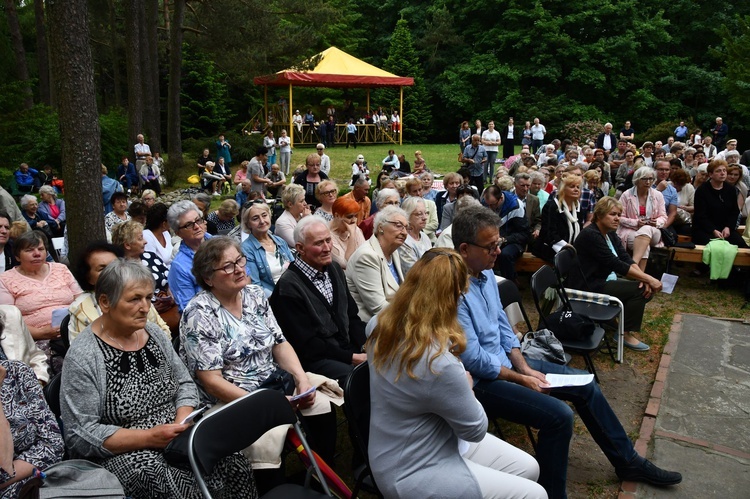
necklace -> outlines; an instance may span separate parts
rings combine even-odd
[[[107,332],[105,332],[103,322],[101,322],[100,327],[100,333],[105,335],[119,346],[122,351],[128,351],[122,344],[122,343],[112,336]],[[136,332],[136,347],[135,351],[140,350],[140,340],[138,332]]]

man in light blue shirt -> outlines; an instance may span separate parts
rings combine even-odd
[[[670,165],[670,161],[662,158],[656,161],[654,167],[656,174],[656,181],[651,186],[661,192],[664,199],[666,212],[668,217],[663,227],[665,229],[671,227],[676,217],[679,204],[679,198],[676,189],[669,183]]]
[[[568,452],[573,430],[573,412],[564,401],[572,402],[592,436],[613,466],[620,480],[641,481],[659,485],[671,485],[681,482],[680,473],[664,471],[636,453],[632,443],[595,381],[583,386],[550,388],[546,380],[546,374],[585,374],[581,371],[557,364],[523,357],[520,351],[520,344],[502,307],[495,277],[491,270],[500,251],[499,217],[484,207],[470,207],[457,214],[452,226],[454,247],[462,256],[470,272],[469,288],[459,306],[458,317],[467,339],[466,349],[461,355],[462,362],[474,379],[474,393],[491,419],[497,417],[539,428],[536,454],[540,467],[539,482],[552,498],[566,497],[566,481]]]
[[[348,149],[350,143],[353,143],[355,150],[357,147],[357,134],[356,136],[357,130],[355,123],[354,125],[353,119],[350,119],[347,125],[347,139],[346,148]]]

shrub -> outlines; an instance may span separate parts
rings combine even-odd
[[[102,163],[106,165],[111,169],[115,168],[120,164],[122,156],[132,156],[132,145],[128,144],[127,136],[128,138],[127,116],[123,109],[112,109],[107,113],[99,116],[100,125],[101,147],[101,157]]]
[[[579,121],[566,124],[561,131],[562,139],[567,138],[573,140],[578,140],[580,144],[596,139],[598,135],[604,131],[604,127],[601,122],[593,120],[589,120],[587,121]]]
[[[679,121],[684,121],[690,133],[694,130],[699,127],[695,122],[694,118],[690,117],[685,119],[677,119],[658,123],[641,134],[636,134],[637,141],[639,144],[646,141],[656,142],[657,140],[666,143],[668,137],[674,135],[674,131],[679,125]],[[707,130],[704,130],[703,136],[707,136]]]

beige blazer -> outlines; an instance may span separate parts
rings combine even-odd
[[[45,353],[37,347],[26,325],[18,308],[12,305],[0,305],[0,311],[4,316],[4,329],[0,335],[0,345],[5,353],[9,360],[15,360],[23,362],[31,367],[39,380],[45,383],[49,381],[48,365]]]
[[[393,275],[377,238],[373,235],[367,242],[358,248],[348,261],[346,271],[346,278],[348,287],[359,309],[358,315],[363,321],[367,322],[384,308],[400,286]],[[402,283],[403,275],[398,252],[394,252],[391,258]]]

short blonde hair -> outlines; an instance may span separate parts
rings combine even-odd
[[[621,214],[623,208],[621,203],[616,198],[609,196],[605,196],[598,201],[595,206],[593,212],[593,222],[596,222],[601,219],[605,216],[611,211],[616,208],[620,210]]]
[[[298,184],[289,184],[284,190],[282,194],[282,203],[285,209],[286,208],[293,204],[297,202],[300,197],[305,197],[305,191],[303,187]]]
[[[115,225],[112,230],[112,244],[123,247],[125,244],[129,244],[135,240],[138,233],[142,233],[145,227],[139,222],[132,220],[131,220]]]
[[[250,213],[253,208],[258,208],[264,211],[268,214],[270,219],[272,215],[270,206],[267,203],[264,202],[260,203],[252,203],[244,209],[241,219],[242,231],[250,235],[251,231],[249,225]]]
[[[321,194],[324,190],[328,190],[328,187],[331,186],[338,192],[338,186],[333,180],[327,179],[322,181],[316,186],[315,191],[315,198],[320,201],[322,201],[322,194]]]
[[[223,217],[236,217],[239,213],[239,207],[237,203],[234,199],[227,199],[222,202],[219,207],[218,210],[219,215]]]

